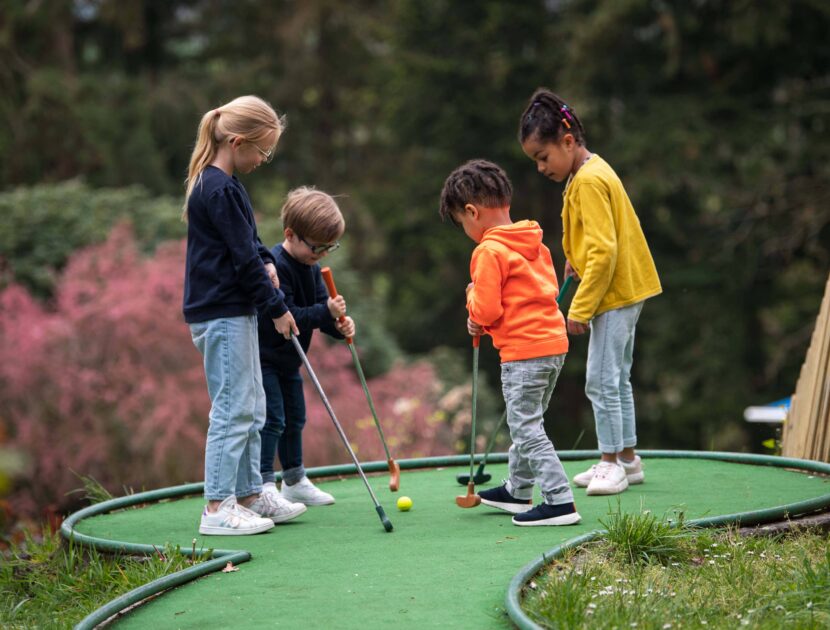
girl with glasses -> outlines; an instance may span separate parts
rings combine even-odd
[[[258,352],[256,312],[265,316],[274,332],[287,337],[298,329],[276,280],[275,259],[259,240],[250,198],[234,172],[250,173],[269,158],[283,131],[283,121],[268,103],[255,96],[242,96],[202,116],[188,171],[183,218],[188,224],[183,313],[195,345],[202,355],[211,405],[206,443],[204,496],[207,502],[198,530],[205,535],[253,535],[270,529],[283,513],[268,495],[263,494],[259,465],[261,443],[259,432],[265,421],[265,402]]]

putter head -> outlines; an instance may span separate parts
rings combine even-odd
[[[378,514],[386,532],[393,532],[393,526],[391,522],[386,515],[381,505],[376,505],[376,510]]]
[[[493,477],[488,473],[478,473],[477,471],[473,478],[475,485],[480,485],[489,482]],[[461,485],[465,486],[469,483],[470,479],[469,474],[458,474],[456,477],[457,482]]]
[[[467,494],[463,496],[456,496],[456,504],[462,508],[472,508],[478,506],[481,500],[479,496],[475,493],[474,484],[472,481],[467,484]]]
[[[400,467],[394,459],[389,459],[388,464],[390,475],[389,485],[390,491],[394,492],[398,491],[399,487],[400,479]]]

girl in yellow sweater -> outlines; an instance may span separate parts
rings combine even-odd
[[[581,280],[568,312],[567,329],[570,334],[580,335],[590,331],[586,377],[586,393],[593,406],[601,462],[575,476],[574,484],[586,488],[589,495],[617,494],[644,479],[641,459],[635,454],[636,438],[635,408],[630,380],[636,324],[645,300],[662,292],[660,281],[638,218],[618,176],[602,158],[588,150],[583,126],[573,111],[559,96],[541,87],[533,95],[520,119],[519,138],[524,153],[535,162],[539,173],[556,182],[566,181],[562,212],[564,253],[567,259],[565,275]]]

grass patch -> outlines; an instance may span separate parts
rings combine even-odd
[[[572,551],[546,569],[526,590],[523,609],[537,624],[549,628],[636,628],[640,629],[709,628],[817,629],[830,627],[830,539],[826,533],[808,532],[776,537],[742,537],[734,530],[693,530],[683,525],[682,516],[658,518],[648,513],[625,515],[618,510],[603,522],[609,533],[608,537]]]
[[[38,537],[27,534],[22,543],[12,545],[0,560],[0,628],[69,628],[111,600],[150,581],[186,568],[209,557],[212,550],[207,550],[192,560],[177,547],[166,547],[147,557],[106,554],[63,540],[58,533],[45,531]]]

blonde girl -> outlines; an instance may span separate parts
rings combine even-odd
[[[211,405],[205,455],[205,506],[199,530],[204,535],[241,535],[261,533],[273,527],[276,505],[263,493],[260,472],[260,430],[265,421],[265,403],[259,362],[256,312],[267,314],[280,334],[286,337],[298,332],[277,280],[274,258],[259,240],[250,198],[234,172],[249,173],[271,160],[285,124],[271,106],[256,96],[243,96],[206,113],[202,118],[188,171],[183,218],[188,222],[188,230],[183,309],[195,345],[202,355]]]

